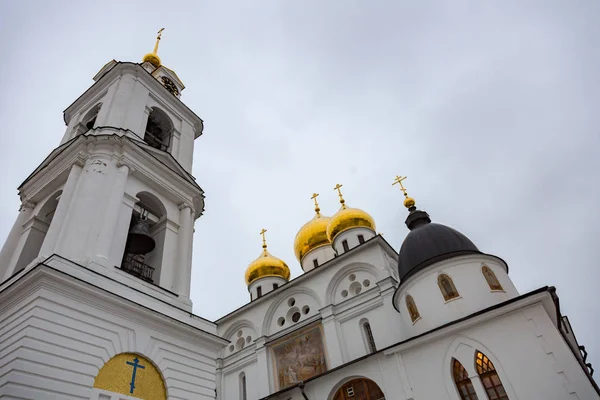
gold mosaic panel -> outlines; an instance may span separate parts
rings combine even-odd
[[[166,400],[166,391],[163,379],[160,373],[153,363],[144,357],[133,353],[123,353],[115,356],[108,361],[100,370],[95,379],[94,388],[110,391],[145,400]]]

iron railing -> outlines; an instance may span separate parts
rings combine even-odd
[[[153,283],[153,278],[154,268],[142,262],[135,259],[133,254],[126,254],[121,266],[121,269],[128,273],[133,275],[143,280]]]

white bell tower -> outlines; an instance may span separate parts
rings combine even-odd
[[[4,281],[52,257],[54,268],[79,269],[80,278],[91,282],[101,275],[139,291],[148,293],[180,308],[191,311],[190,288],[193,223],[204,209],[203,192],[191,174],[194,142],[202,133],[203,121],[179,99],[184,86],[173,71],[162,65],[157,53],[161,31],[158,35],[154,52],[144,56],[142,64],[110,61],[94,77],[95,83],[63,112],[67,128],[59,146],[40,164],[18,189],[22,204],[17,218],[0,254],[0,281]],[[140,237],[130,234],[132,230],[142,230],[142,240],[152,243],[146,250],[132,251]]]

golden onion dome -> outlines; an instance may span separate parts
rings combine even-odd
[[[294,242],[294,251],[298,261],[302,262],[303,257],[314,249],[331,244],[331,243],[327,235],[327,227],[331,218],[322,215],[316,199],[318,194],[314,193],[312,197],[315,203],[315,216],[309,221],[301,227],[296,236]]]
[[[338,192],[340,199],[341,207],[339,211],[331,217],[327,229],[327,233],[328,239],[332,242],[338,234],[349,229],[360,227],[364,227],[370,229],[375,232],[376,226],[373,218],[369,214],[362,210],[355,208],[351,208],[347,207],[341,193],[340,189],[343,185],[338,184],[335,188]]]
[[[288,281],[290,277],[290,269],[284,261],[271,255],[267,250],[267,246],[264,234],[267,231],[264,229],[260,232],[263,237],[263,250],[260,256],[255,260],[250,263],[246,271],[245,276],[246,284],[249,285],[258,279],[271,276],[274,277],[280,277]]]
[[[149,53],[143,56],[142,62],[148,62],[157,68],[161,65],[161,61],[160,57],[156,54],[152,53]]]

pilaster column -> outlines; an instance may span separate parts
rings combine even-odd
[[[328,355],[329,365],[329,369],[342,365],[344,362],[340,346],[342,345],[338,335],[335,317],[333,314],[333,306],[329,305],[322,309],[321,308],[322,323]]]
[[[46,257],[51,255],[56,252],[56,245],[66,218],[78,182],[82,171],[82,166],[78,164],[74,164],[71,168],[66,183],[60,196],[56,210],[40,251],[40,256]]]
[[[120,212],[120,206],[122,202],[130,169],[127,165],[120,165],[117,170],[114,178],[113,183],[110,187],[111,192],[108,197],[104,215],[102,219],[102,227],[100,231],[96,245],[96,255],[100,263],[108,267],[108,261],[111,249],[111,246]]]
[[[125,251],[126,243],[129,231],[129,228],[132,216],[133,210],[137,201],[140,201],[134,196],[132,196],[127,193],[124,193],[118,206],[119,212],[115,225],[115,229],[113,233],[110,253],[108,261],[108,265],[112,267],[117,266],[121,266],[122,261]]]
[[[258,375],[256,382],[251,382],[250,385],[254,386],[256,390],[257,398],[262,398],[267,396],[270,394],[269,383],[270,370],[268,364],[267,349],[265,346],[266,341],[264,337],[259,337],[255,342],[256,346],[257,366],[256,370]]]
[[[177,269],[178,282],[177,293],[182,296],[189,297],[190,290],[191,268],[191,260],[193,241],[193,211],[191,206],[187,203],[183,203],[179,206],[180,212],[180,224],[178,235],[179,247]]]
[[[24,202],[19,209],[19,213],[15,222],[0,252],[0,282],[9,278],[13,273],[13,268],[10,268],[10,262],[18,243],[23,230],[23,226],[32,216],[35,204],[27,202]]]

